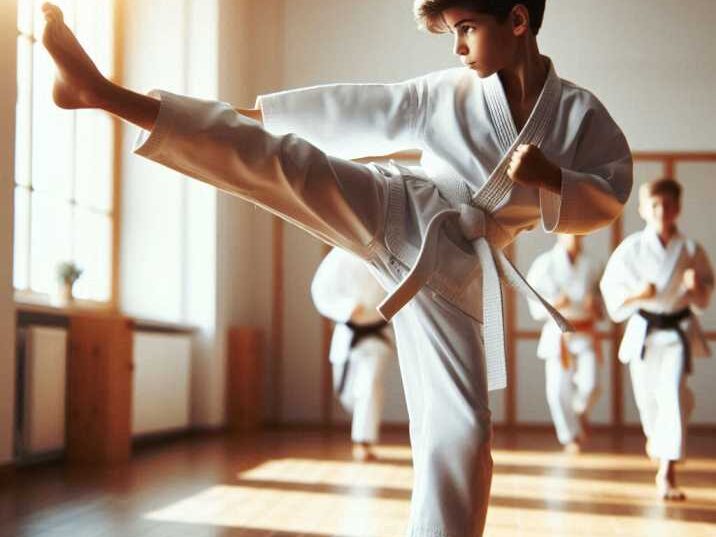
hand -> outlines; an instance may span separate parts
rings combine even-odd
[[[554,308],[559,310],[559,309],[568,307],[571,303],[571,301],[567,295],[563,293],[559,295],[558,295],[554,302],[553,306]]]
[[[685,271],[682,278],[683,285],[687,291],[692,292],[696,290],[698,286],[698,282],[695,270],[691,268]]]
[[[560,168],[548,160],[539,148],[533,145],[528,145],[524,144],[519,146],[512,155],[511,159],[507,172],[509,178],[515,182],[525,186],[546,189],[558,194],[561,192],[561,188],[562,176]]]
[[[639,292],[635,293],[632,298],[635,300],[644,300],[653,298],[656,294],[656,288],[653,283],[647,282],[642,288]]]
[[[594,293],[590,293],[586,295],[584,302],[584,307],[587,312],[589,312],[593,319],[601,319],[603,313],[601,303],[600,301]]]
[[[352,312],[350,317],[350,321],[353,322],[361,322],[366,312],[364,307],[363,304],[358,304]]]

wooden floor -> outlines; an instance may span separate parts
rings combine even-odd
[[[383,460],[366,465],[351,462],[345,433],[274,431],[243,439],[219,437],[185,439],[138,449],[131,465],[110,470],[67,468],[58,463],[20,469],[0,477],[0,537],[106,537],[311,536],[403,536],[408,513],[412,470],[405,435],[396,432],[385,436],[386,444],[380,451]],[[712,435],[691,435],[689,461],[681,470],[682,482],[690,499],[686,503],[665,504],[653,497],[653,465],[641,454],[642,440],[639,434],[620,435],[603,433],[595,435],[588,452],[575,457],[558,453],[551,432],[496,432],[495,471],[486,535],[538,537],[577,536],[670,536],[687,537],[716,536],[716,438]]]

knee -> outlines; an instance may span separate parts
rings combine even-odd
[[[489,412],[484,416],[476,416],[468,420],[443,422],[437,430],[433,428],[429,437],[425,439],[431,463],[439,465],[450,464],[455,461],[480,460],[481,464],[492,466],[491,452],[492,430],[491,418]]]

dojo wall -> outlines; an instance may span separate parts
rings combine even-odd
[[[591,89],[604,101],[625,132],[634,150],[702,151],[715,150],[716,122],[705,121],[714,114],[711,98],[716,82],[715,38],[712,29],[716,22],[716,3],[709,0],[629,0],[550,0],[540,42],[543,51],[554,59],[561,76]],[[410,16],[410,0],[307,0],[299,2],[284,1],[282,21],[256,19],[257,26],[281,24],[281,52],[271,63],[272,70],[281,65],[280,85],[285,88],[338,81],[394,81],[458,64],[451,54],[451,36],[430,36],[416,32]],[[323,366],[321,322],[313,310],[308,294],[308,283],[323,253],[319,243],[287,225],[283,241],[285,306],[283,335],[282,418],[290,422],[320,422]],[[542,363],[533,358],[535,342],[527,339],[518,342],[516,419],[518,423],[549,423],[544,393]],[[716,395],[705,387],[716,371],[716,361],[699,363],[693,380],[699,409],[694,416],[698,422],[716,424]],[[713,198],[715,191],[709,180],[716,171],[690,166],[677,169],[687,186],[687,202]],[[541,247],[549,247],[552,239],[537,231],[517,244],[517,261],[525,269]],[[705,230],[706,219],[695,213],[685,218],[685,229],[700,238],[716,258],[716,244]],[[610,423],[612,398],[609,365],[602,371],[605,391],[594,415],[598,422]],[[393,370],[387,420],[405,420],[397,374]],[[609,230],[588,238],[588,250],[605,261],[608,257]],[[625,417],[629,423],[635,416],[627,375],[623,378]],[[662,173],[660,165],[637,165],[638,180],[646,180]],[[520,330],[535,330],[520,298],[517,314]],[[493,394],[493,406],[497,422],[506,417],[503,395]],[[634,207],[629,205],[624,232],[635,230]],[[610,348],[605,344],[604,353],[608,357]],[[716,330],[714,321],[706,328]]]
[[[14,125],[16,86],[13,82],[0,84],[0,243],[0,466],[12,459],[12,436],[14,424],[15,382],[15,342],[15,311],[12,286],[13,230]],[[0,2],[0,73],[14,73],[16,58],[16,14],[14,2]]]

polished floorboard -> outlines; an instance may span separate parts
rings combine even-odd
[[[177,439],[138,448],[130,464],[109,469],[69,467],[57,462],[18,468],[0,475],[0,537],[291,537],[295,536],[390,537],[403,535],[408,514],[412,471],[406,434],[398,432],[385,434],[379,461],[361,464],[352,462],[346,433],[311,430],[273,430],[245,437],[214,436]],[[716,436],[704,433],[690,435],[690,458],[680,469],[681,483],[689,498],[685,503],[665,503],[655,497],[653,484],[654,464],[643,455],[643,441],[639,433],[596,432],[586,452],[574,457],[559,452],[551,431],[518,431],[497,431],[494,452],[495,470],[486,535],[538,537],[585,536],[716,537]]]

